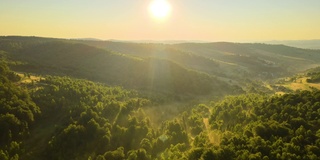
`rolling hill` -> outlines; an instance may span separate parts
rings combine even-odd
[[[20,39],[16,37],[2,37],[0,40],[1,45],[0,49],[7,53],[7,56],[13,61],[17,61],[22,62],[11,67],[15,70],[22,72],[29,72],[43,75],[47,74],[52,75],[66,75],[105,83],[111,85],[123,86],[127,88],[145,91],[152,91],[168,94],[177,94],[186,95],[190,94],[199,95],[212,94],[231,93],[241,89],[231,86],[224,82],[208,74],[189,69],[182,66],[171,59],[156,57],[140,57],[107,50],[68,40],[37,38],[33,37],[29,38],[24,37]]]
[[[215,43],[148,44],[149,43],[139,43],[104,41],[86,40],[72,40],[48,38],[30,37],[0,37],[0,49],[6,52],[9,57],[14,61],[18,61],[23,62],[11,67],[18,71],[31,72],[39,74],[66,75],[102,82],[112,85],[118,85],[133,89],[166,93],[193,94],[204,94],[218,93],[225,91],[229,93],[238,92],[240,89],[229,85],[237,85],[241,87],[254,81],[264,81],[293,75],[299,72],[320,65],[320,50],[301,49],[282,45],[219,42]]]
[[[293,74],[316,66],[320,64],[320,50],[301,49],[282,45],[278,45],[260,44],[219,42],[215,43],[192,43],[170,44],[146,44],[103,41],[81,41],[83,43],[100,48],[138,57],[153,57],[169,59],[178,63],[187,68],[196,70],[225,79],[231,79],[240,83],[245,81],[244,77],[254,80],[260,79],[264,80],[277,78]]]

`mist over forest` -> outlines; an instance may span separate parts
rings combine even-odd
[[[48,159],[57,160],[126,160],[212,160],[216,159],[223,160],[272,160],[279,159],[316,160],[320,158],[320,48],[289,45],[271,43],[193,42],[170,43],[107,41],[92,39],[65,39],[17,36],[0,36],[0,159],[7,160],[29,159],[38,160]]]

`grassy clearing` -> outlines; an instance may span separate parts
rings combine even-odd
[[[289,82],[285,84],[280,84],[283,86],[294,91],[299,90],[311,90],[311,88],[315,88],[320,90],[320,83],[309,83],[308,84],[307,79],[311,77],[301,77],[299,78],[298,78],[292,82]]]
[[[17,73],[17,74],[21,79],[18,83],[18,85],[24,85],[32,83],[39,82],[41,78],[42,77],[27,74],[21,73]]]
[[[318,83],[308,83],[307,80],[309,77],[301,77],[303,78],[298,78],[296,81],[291,83],[287,85],[287,87],[293,90],[310,90],[312,86],[313,87],[319,89],[320,89],[320,84]]]

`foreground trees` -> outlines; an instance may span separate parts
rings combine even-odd
[[[0,159],[91,159],[106,160],[111,159],[120,160],[125,159],[134,160],[199,159],[207,160],[216,159],[246,159],[319,159],[320,155],[320,123],[319,119],[320,111],[320,91],[299,91],[295,93],[281,96],[273,96],[253,94],[226,97],[218,102],[213,102],[209,105],[199,104],[170,120],[164,121],[160,124],[154,124],[149,117],[158,115],[147,115],[145,111],[154,104],[150,100],[140,97],[137,92],[124,90],[120,87],[112,87],[84,80],[79,80],[66,77],[46,77],[35,83],[27,84],[28,88],[18,85],[19,78],[2,63],[0,67]]]
[[[319,102],[320,91],[298,91],[297,93],[280,96],[269,97],[257,95],[250,95],[233,97],[229,97],[218,103],[214,103],[210,106],[211,110],[210,121],[211,129],[219,133],[219,137],[221,141],[220,145],[215,145],[210,139],[214,134],[207,133],[207,137],[198,135],[198,137],[207,140],[202,140],[206,144],[195,150],[191,150],[191,156],[196,156],[203,159],[208,156],[212,157],[227,156],[219,159],[319,159],[320,154],[319,149],[319,140],[320,124],[319,117],[320,109]],[[229,154],[222,154],[225,152]]]
[[[14,159],[19,159],[19,154],[23,153],[21,145],[21,141],[29,135],[30,129],[29,129],[33,124],[37,116],[41,113],[39,107],[33,102],[28,93],[25,89],[16,86],[14,83],[20,78],[7,68],[3,61],[0,61],[0,159],[9,159],[10,157]]]

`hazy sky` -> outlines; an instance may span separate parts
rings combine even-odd
[[[153,18],[147,9],[152,0],[0,0],[0,35],[17,35],[68,38],[89,38],[131,40],[194,40],[217,41],[246,41],[271,40],[320,39],[320,0],[168,0],[172,9],[170,14],[166,19],[160,20]]]

